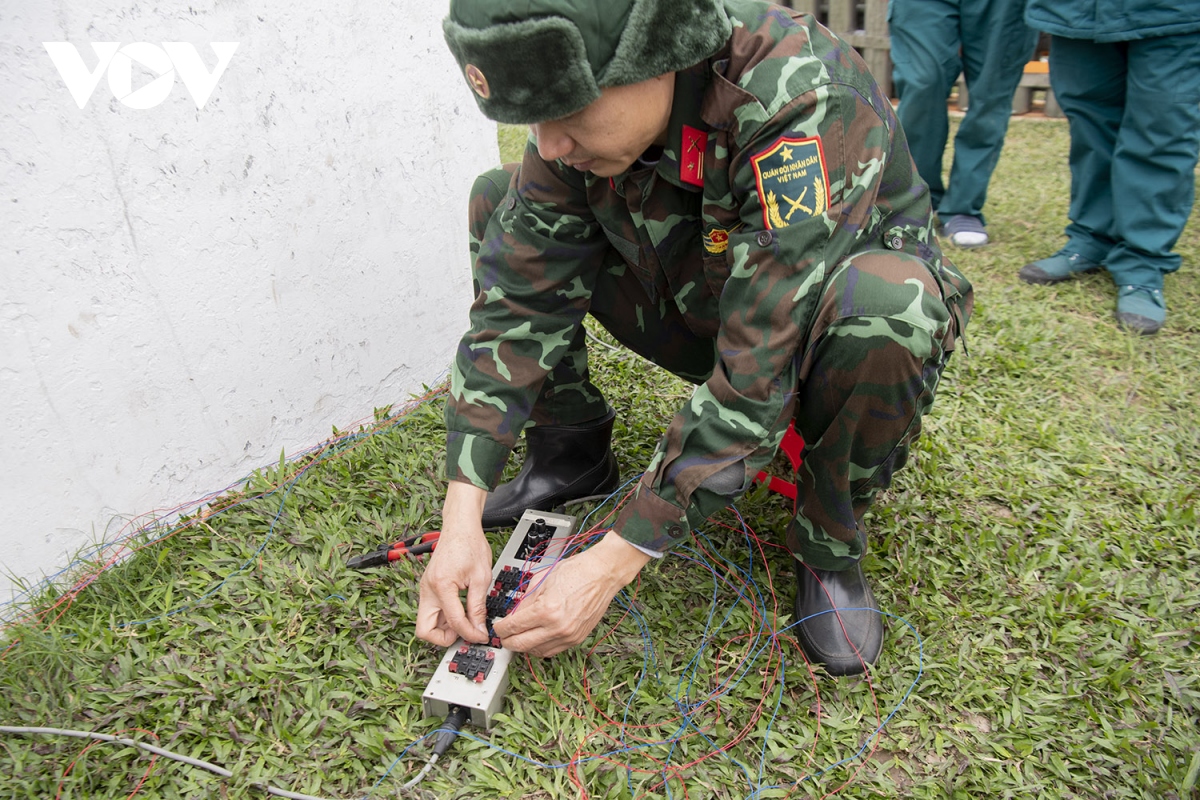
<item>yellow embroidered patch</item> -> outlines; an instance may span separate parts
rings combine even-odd
[[[797,138],[784,136],[751,159],[755,175],[757,192],[762,208],[764,225],[768,228],[780,229],[824,213],[829,205],[828,181],[822,145],[819,137]]]

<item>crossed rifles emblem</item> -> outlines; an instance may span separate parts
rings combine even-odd
[[[793,200],[783,193],[782,197],[790,206],[789,210],[784,217],[785,220],[790,221],[791,216],[798,209],[811,216],[815,216],[813,209],[802,204],[810,187],[805,186],[797,199]]]

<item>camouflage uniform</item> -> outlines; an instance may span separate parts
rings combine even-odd
[[[589,312],[630,349],[698,385],[688,403],[677,412],[615,528],[627,541],[654,550],[668,550],[709,515],[740,496],[773,457],[790,419],[806,442],[795,517],[787,536],[792,552],[816,568],[845,569],[861,557],[866,541],[859,521],[873,498],[903,463],[972,306],[972,287],[942,254],[933,235],[928,190],[918,177],[896,118],[859,56],[810,17],[758,0],[727,0],[734,32],[724,48],[707,61],[677,73],[666,147],[656,164],[638,163],[611,180],[542,160],[531,140],[522,163],[481,176],[473,191],[470,214],[476,300],[455,361],[446,411],[448,477],[492,490],[525,424],[572,424],[600,417],[608,407],[588,375],[583,319]]]

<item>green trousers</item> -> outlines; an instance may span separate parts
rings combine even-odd
[[[1162,289],[1164,275],[1178,269],[1181,258],[1172,251],[1193,209],[1197,157],[1200,150],[1200,32],[1122,42],[1100,43],[1054,36],[1051,42],[1051,83],[1071,127],[1070,157],[1071,183],[1067,248],[1105,266],[1117,284]]]
[[[989,182],[999,157],[1010,118],[1012,98],[1037,39],[1037,33],[1024,24],[1024,0],[891,0],[888,8],[895,91],[900,101],[897,112],[920,176],[930,187],[932,204],[942,220],[959,213],[982,218]],[[970,103],[954,140],[954,155],[947,186],[942,180],[942,167],[949,129],[947,99],[960,73],[965,76]]]

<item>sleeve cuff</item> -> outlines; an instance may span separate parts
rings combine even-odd
[[[449,480],[469,483],[477,487],[490,491],[494,489],[498,482],[511,451],[510,448],[488,437],[455,431],[448,431],[446,443],[446,475]]]
[[[655,494],[647,485],[644,475],[634,496],[622,510],[613,527],[625,541],[651,555],[661,554],[683,542],[692,529],[685,510]]]
[[[628,544],[644,554],[653,558],[662,558],[665,554],[664,552],[652,550],[634,543],[626,540]]]

